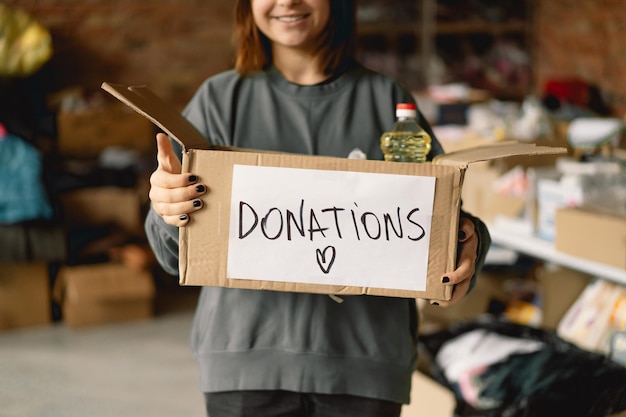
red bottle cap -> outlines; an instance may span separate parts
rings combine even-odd
[[[396,117],[400,118],[401,117],[415,118],[417,115],[417,108],[415,104],[411,103],[398,103],[396,106]]]

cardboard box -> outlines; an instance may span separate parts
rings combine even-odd
[[[585,289],[592,279],[590,275],[571,269],[557,266],[546,265],[537,268],[536,274],[541,300],[542,321],[541,323],[542,327],[552,330],[556,330],[561,320]]]
[[[153,303],[155,295],[155,289],[152,275],[146,271],[139,271],[120,264],[107,263],[101,264],[74,266],[64,266],[59,271],[54,289],[54,298],[61,303],[63,318],[67,326],[75,328],[110,323],[124,322],[149,318],[153,316]]]
[[[468,169],[464,180],[462,193],[463,203],[463,209],[472,214],[478,217],[485,222],[490,223],[500,216],[511,218],[517,218],[524,215],[524,211],[527,207],[527,199],[523,197],[503,194],[494,191],[493,185],[501,175],[498,169],[477,164],[477,166],[472,165]]]
[[[141,203],[137,190],[132,188],[110,187],[89,187],[61,194],[60,199],[63,209],[63,215],[65,223],[68,227],[78,227],[88,225],[96,225],[115,224],[127,232],[143,236],[143,220],[141,214]]]
[[[548,241],[555,241],[556,237],[556,213],[558,209],[567,207],[571,208],[581,205],[583,201],[583,190],[578,184],[567,181],[558,180],[553,180],[545,178],[540,178],[537,182],[536,196],[537,200],[537,235],[541,238]]]
[[[456,400],[453,392],[429,376],[417,370],[413,375],[411,389],[411,403],[402,407],[401,417],[418,417],[422,416],[435,417],[449,417],[453,415],[456,404]]]
[[[49,273],[47,263],[0,263],[0,329],[9,329],[23,327],[48,325],[51,321],[51,302]]]
[[[626,217],[615,214],[604,213],[581,207],[575,208],[561,208],[556,211],[556,233],[555,246],[558,251],[582,258],[626,270]]]
[[[79,111],[60,111],[57,116],[58,149],[61,154],[70,156],[91,157],[97,156],[102,150],[108,147],[121,147],[136,150],[142,153],[149,153],[154,152],[154,139],[155,133],[154,126],[146,120],[119,103],[114,103],[100,107]]]
[[[180,284],[345,295],[363,294],[414,298],[449,299],[451,288],[441,284],[442,274],[455,269],[457,234],[463,177],[469,163],[516,155],[561,153],[563,149],[508,143],[450,153],[442,156],[433,163],[416,164],[275,153],[213,147],[182,115],[170,108],[145,87],[127,87],[104,83],[103,88],[155,123],[183,146],[183,170],[210,180],[210,192],[204,198],[207,209],[194,214],[190,223],[180,230]],[[255,200],[264,198],[269,209],[256,211],[246,198],[255,192],[262,195],[250,196]],[[243,242],[254,230],[256,241],[246,246]],[[303,195],[321,205],[308,205]],[[320,222],[321,213],[332,216]],[[281,205],[290,198],[294,205]],[[412,274],[407,280],[403,274]]]

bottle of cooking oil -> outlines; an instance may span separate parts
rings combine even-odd
[[[411,103],[399,103],[396,107],[396,121],[391,131],[383,133],[381,137],[381,149],[384,155],[385,161],[402,162],[425,162],[428,154],[431,148],[431,136],[417,123],[417,109],[415,104]]]

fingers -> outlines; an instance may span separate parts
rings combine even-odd
[[[152,205],[153,209],[161,216],[179,216],[183,214],[189,214],[197,211],[203,208],[204,204],[200,198],[194,198],[193,200],[189,200],[177,202],[165,202],[153,200]]]
[[[184,214],[176,216],[176,215],[171,216],[167,216],[167,215],[162,216],[164,222],[170,225],[178,227],[182,227],[186,226],[189,222],[189,215],[185,214]]]
[[[471,283],[471,279],[475,272],[475,265],[477,254],[478,244],[479,246],[478,237],[475,233],[473,222],[466,218],[462,218],[459,227],[459,243],[457,268],[453,271],[445,274],[442,278],[443,285],[452,287],[452,294],[451,299],[446,301],[440,300],[431,302],[431,304],[438,305],[442,307],[448,307],[455,304],[459,301],[464,298],[468,291]]]
[[[200,197],[207,193],[207,188],[202,184],[192,183],[183,187],[173,188],[163,188],[152,184],[149,194],[153,210],[163,218],[166,223],[172,225],[180,227],[185,226],[189,221],[190,214],[202,209],[204,207],[204,203]],[[198,181],[195,177],[191,180]]]
[[[471,220],[465,217],[461,217],[459,224],[458,240],[461,244],[469,239],[474,235],[475,231],[474,225]]]
[[[165,134],[159,133],[156,138],[157,144],[157,156],[158,168],[151,174],[149,197],[151,201],[153,210],[168,224],[179,227],[187,226],[191,214],[203,208],[204,204],[200,197],[207,193],[207,188],[204,184],[200,184],[196,175],[188,173],[181,173],[182,169],[180,161],[174,152],[169,138]]]
[[[207,189],[205,185],[197,183],[198,179],[195,175],[178,175],[173,178],[164,179],[163,176],[168,174],[157,175],[157,170],[150,178],[151,187],[149,193],[149,197],[153,204],[161,202],[163,203],[174,204],[193,200],[206,193]],[[158,214],[172,214],[164,211]]]
[[[157,150],[157,168],[151,176],[150,181],[152,187],[170,189],[187,186],[196,182],[197,178],[188,174],[181,174],[182,169],[180,161],[174,152],[169,138],[163,133],[156,134]]]
[[[181,164],[178,158],[174,152],[169,138],[164,133],[159,133],[156,135],[157,149],[157,155],[158,169],[164,170],[166,172],[174,174],[181,174]]]
[[[471,281],[470,279],[465,279],[467,280],[462,281],[458,284],[454,285],[452,289],[452,295],[450,300],[439,300],[431,302],[431,304],[439,306],[443,308],[446,308],[451,306],[463,299],[469,290],[469,288]]]

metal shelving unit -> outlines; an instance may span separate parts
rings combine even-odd
[[[537,259],[563,266],[600,278],[609,280],[626,286],[626,270],[591,261],[583,259],[560,252],[556,250],[553,243],[534,236],[525,235],[505,227],[500,226],[496,223],[488,226],[493,243],[499,246],[516,252],[525,254]]]
[[[447,52],[437,45],[443,38],[452,43],[456,40],[459,45],[473,38],[478,38],[482,41],[494,40],[507,36],[514,36],[522,40],[530,55],[532,43],[531,16],[533,0],[525,0],[525,13],[521,16],[516,16],[499,21],[482,20],[471,17],[464,19],[442,20],[438,19],[438,7],[446,0],[406,0],[400,3],[388,1],[361,0],[360,7],[365,7],[367,18],[359,20],[358,29],[360,41],[359,50],[365,55],[372,50],[381,54],[387,53],[396,57],[397,62],[389,75],[395,76],[411,88],[420,89],[426,86],[431,78],[429,62],[436,56]],[[378,62],[374,59],[370,64],[375,69],[390,73],[389,63]],[[518,86],[511,86],[509,95],[515,97],[528,92]],[[419,62],[419,68],[415,69],[416,65],[408,63],[416,58]],[[498,91],[502,95],[506,96],[508,91]],[[393,14],[392,10],[400,9],[399,13]]]

